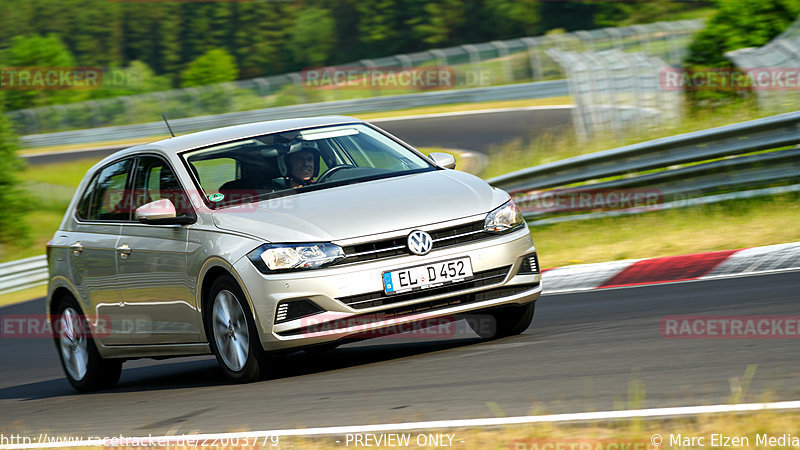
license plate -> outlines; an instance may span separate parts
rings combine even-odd
[[[435,287],[471,279],[473,274],[469,257],[462,258],[427,264],[383,273],[384,290],[386,294],[394,294]]]

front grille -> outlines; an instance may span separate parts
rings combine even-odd
[[[338,265],[369,261],[411,254],[407,248],[407,235],[394,238],[381,240],[343,247],[345,258],[336,264]],[[428,232],[432,236],[434,250],[476,241],[493,237],[494,235],[483,231],[484,223],[482,220],[453,227],[448,227]]]
[[[524,284],[497,288],[475,293],[459,295],[447,298],[392,308],[377,312],[353,316],[338,320],[278,333],[283,336],[289,336],[324,331],[328,332],[355,326],[363,326],[368,324],[417,313],[434,311],[454,306],[486,301],[516,294],[539,287],[539,283]]]
[[[392,304],[432,296],[500,283],[506,278],[511,266],[505,266],[500,268],[479,272],[475,272],[472,279],[464,282],[455,283],[440,287],[420,290],[402,294],[388,295],[381,291],[372,292],[370,293],[338,298],[338,300],[355,309],[361,309]]]

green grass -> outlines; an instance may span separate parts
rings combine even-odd
[[[788,194],[778,196],[723,202],[716,204],[627,216],[579,221],[531,227],[531,231],[538,250],[542,267],[557,267],[566,265],[663,256],[742,248],[800,241],[800,229],[797,225],[797,220],[800,216],[800,194]]]
[[[800,412],[790,411],[757,411],[744,413],[708,414],[686,417],[673,417],[646,419],[626,419],[570,423],[566,422],[549,422],[529,424],[466,428],[439,428],[404,431],[394,430],[374,434],[384,442],[389,434],[409,435],[410,448],[440,448],[429,442],[427,446],[417,447],[417,443],[424,444],[426,439],[442,436],[444,444],[451,444],[448,435],[452,437],[452,447],[467,449],[518,449],[522,450],[543,449],[677,449],[700,448],[700,442],[706,448],[720,448],[721,442],[712,441],[712,433],[730,437],[743,437],[747,439],[729,447],[739,450],[766,448],[757,444],[756,435],[778,438],[788,435],[796,438],[800,433]],[[279,445],[273,448],[300,448],[316,450],[340,449],[346,446],[343,435],[323,435],[311,437],[283,436],[276,439]],[[21,419],[1,430],[5,436],[18,435],[33,438],[42,432],[52,436],[75,437],[46,429],[30,430]],[[704,438],[696,444],[680,446],[671,444],[670,439],[678,439],[679,435],[683,437]],[[264,448],[270,448],[272,440],[262,438],[246,440],[242,437],[239,443],[248,442]],[[222,431],[236,433],[252,431],[244,427],[232,427]],[[650,444],[655,434],[664,441],[661,447],[656,447]],[[373,448],[397,448],[396,442],[392,441],[393,447],[372,443]],[[548,413],[532,406],[532,414],[544,414]],[[790,441],[786,447],[773,446],[768,448],[795,448]],[[73,448],[80,450],[98,448],[85,446]],[[356,446],[350,440],[349,447]]]
[[[670,445],[670,437],[684,436],[702,437],[705,448],[720,448],[718,444],[712,447],[712,434],[747,438],[747,442],[742,442],[733,448],[744,450],[764,447],[756,445],[756,434],[780,437],[787,433],[796,436],[800,430],[800,414],[794,411],[778,412],[761,412],[738,414],[709,414],[686,418],[659,418],[648,420],[632,419],[602,422],[570,423],[549,423],[503,426],[505,427],[460,430],[421,430],[412,434],[412,442],[416,434],[447,432],[455,435],[454,442],[459,441],[464,448],[499,449],[578,449],[582,448],[599,449],[625,448],[636,449],[657,449],[702,448],[697,446],[682,446]],[[332,438],[326,442],[320,438],[315,441],[320,443],[309,448],[326,449],[336,447]],[[665,441],[661,447],[651,446],[651,440],[656,434]],[[773,447],[778,448],[795,448],[791,447]]]
[[[678,12],[670,14],[660,19],[660,21],[671,21],[684,20],[703,19],[707,19],[711,17],[718,12],[718,9],[709,7],[704,8],[700,8],[682,12]]]
[[[77,187],[83,177],[90,168],[100,160],[96,158],[87,158],[64,163],[60,163],[32,166],[28,166],[25,171],[21,174],[21,177],[32,182],[44,183],[74,188]]]
[[[60,224],[63,215],[63,211],[59,212],[49,210],[30,212],[24,219],[29,226],[30,245],[19,246],[13,245],[0,244],[0,262],[6,262],[44,254],[46,249],[46,243],[50,240]]]
[[[29,245],[0,245],[0,262],[10,261],[43,254],[45,250],[46,243],[50,240],[60,224],[64,213],[78,185],[86,172],[96,163],[99,159],[80,159],[72,162],[34,166],[29,166],[20,174],[20,178],[24,180],[27,192],[31,195],[34,209],[23,218],[29,226],[30,238]]]

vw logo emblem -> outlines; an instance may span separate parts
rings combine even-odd
[[[411,252],[417,255],[427,255],[432,249],[433,245],[433,241],[431,237],[426,231],[416,230],[409,234],[407,242],[408,247]]]

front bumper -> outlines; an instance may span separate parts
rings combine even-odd
[[[541,294],[541,273],[519,274],[523,256],[536,252],[528,228],[517,231],[468,244],[435,250],[425,256],[406,256],[310,271],[266,275],[259,272],[247,258],[240,259],[234,266],[242,281],[253,310],[262,345],[265,350],[282,350],[322,344],[367,335],[371,332],[387,328],[403,329],[405,325],[507,305],[520,305],[535,301]],[[504,276],[493,279],[493,283],[459,289],[457,285],[451,285],[450,289],[423,291],[390,304],[368,307],[351,307],[341,299],[383,291],[382,272],[390,271],[469,255],[474,273],[507,267]],[[302,299],[314,302],[323,312],[275,324],[277,305],[282,302]]]

